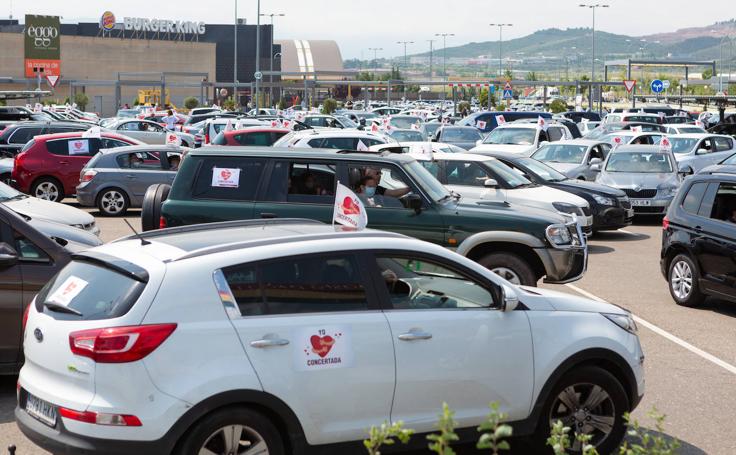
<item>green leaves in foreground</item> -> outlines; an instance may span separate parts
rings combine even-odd
[[[399,421],[391,425],[385,422],[379,427],[372,426],[369,431],[369,438],[363,441],[364,445],[368,451],[369,455],[380,455],[380,450],[381,446],[394,444],[396,439],[405,444],[409,441],[411,436],[414,432],[414,430],[403,428],[403,422]]]
[[[459,440],[458,436],[454,431],[458,423],[454,419],[454,412],[450,410],[447,403],[443,403],[442,411],[438,424],[439,434],[431,434],[426,437],[430,442],[428,448],[439,455],[456,455],[455,451],[450,446],[450,444]]]
[[[490,404],[491,411],[484,422],[478,427],[478,431],[482,433],[480,438],[476,446],[479,449],[490,449],[492,455],[497,455],[503,450],[510,450],[510,443],[504,439],[511,437],[513,430],[511,426],[502,422],[508,418],[507,414],[499,412],[499,404],[494,402]]]

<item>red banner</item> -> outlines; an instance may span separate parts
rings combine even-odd
[[[38,71],[34,71],[35,68],[43,69],[40,76],[44,77],[48,75],[56,76],[60,76],[60,60],[31,59],[25,59],[25,77],[32,78],[37,77]]]

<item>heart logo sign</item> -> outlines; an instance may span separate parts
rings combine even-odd
[[[318,327],[303,327],[298,329],[292,334],[295,341],[293,353],[294,364],[296,371],[310,371],[327,369],[351,367],[353,363],[352,333],[350,325],[330,325]]]
[[[83,144],[82,143],[81,141],[75,141],[74,144],[74,148],[77,150],[81,149]]]
[[[342,205],[343,214],[348,215],[360,215],[360,207],[356,201],[348,196],[344,198]]]
[[[318,355],[322,358],[326,357],[329,353],[335,343],[335,339],[328,335],[324,336],[314,335],[310,337],[310,342],[312,346],[312,352]]]
[[[229,180],[232,175],[232,174],[229,170],[225,169],[223,169],[220,174],[223,180]]]

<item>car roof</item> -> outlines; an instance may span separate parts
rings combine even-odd
[[[217,146],[211,145],[206,147],[192,150],[187,156],[194,157],[220,156],[239,157],[251,157],[256,156],[269,158],[322,159],[355,160],[362,160],[392,162],[412,162],[416,160],[408,154],[383,153],[375,152],[365,152],[324,148],[298,148],[276,147],[246,146]]]
[[[185,147],[170,145],[147,145],[132,145],[100,150],[100,153],[105,154],[112,154],[133,153],[143,151],[147,152],[152,151],[154,152],[159,151],[182,153],[191,149]]]
[[[433,152],[433,160],[455,161],[478,162],[491,161],[496,159],[489,156],[477,154],[467,153],[451,153]]]
[[[690,133],[676,134],[668,135],[668,137],[673,138],[687,138],[698,139],[708,137],[717,137],[730,138],[732,136],[709,133]]]
[[[604,141],[594,140],[579,138],[577,139],[567,139],[558,141],[550,142],[544,145],[578,145],[590,147],[600,144],[608,144]]]
[[[312,130],[304,130],[295,132],[295,137],[316,137],[339,136],[348,136],[371,137],[385,138],[386,135],[369,131],[364,131],[353,129],[314,129]]]
[[[247,133],[264,132],[289,133],[291,130],[283,128],[271,127],[264,127],[262,128],[257,126],[253,126],[248,128],[236,129],[228,131],[223,131],[226,136],[229,136],[237,134]]]
[[[736,178],[736,165],[714,165],[705,168],[701,171],[690,178],[696,178],[700,176],[707,176],[716,175],[714,176],[723,175],[727,175]]]
[[[8,128],[31,127],[48,126],[71,127],[89,128],[91,125],[87,123],[83,123],[70,121],[24,121],[18,122],[8,125]]]
[[[530,123],[522,122],[518,122],[518,123],[514,121],[515,122],[510,122],[502,124],[497,127],[497,129],[508,128],[512,127],[516,128],[535,129],[539,128],[536,122]]]
[[[34,137],[34,140],[39,141],[44,141],[56,139],[75,138],[81,137],[86,131],[78,131],[74,132],[68,132],[58,133],[39,135]],[[106,130],[101,131],[101,136],[107,138],[121,139],[127,141],[140,142],[136,140],[125,135],[106,131]]]

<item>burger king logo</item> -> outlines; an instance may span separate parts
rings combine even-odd
[[[100,27],[104,30],[111,30],[114,28],[116,21],[115,15],[110,11],[105,11],[101,17],[100,22]]]

